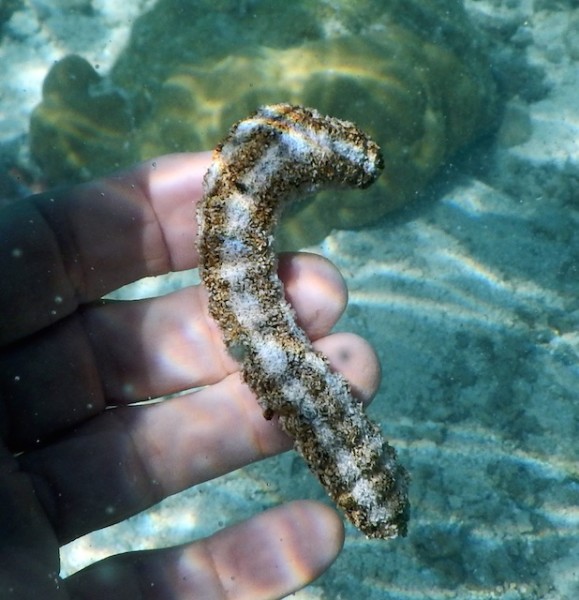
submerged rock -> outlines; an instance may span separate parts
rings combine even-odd
[[[89,178],[167,152],[212,149],[234,122],[264,103],[288,102],[312,106],[324,113],[357,123],[381,144],[386,164],[385,173],[372,191],[341,195],[323,194],[286,216],[281,245],[295,247],[322,239],[332,228],[351,228],[369,224],[412,198],[450,156],[493,126],[497,111],[497,92],[487,63],[479,47],[478,38],[458,0],[438,0],[432,3],[367,0],[356,4],[343,0],[329,4],[305,0],[274,8],[263,2],[198,1],[194,6],[175,0],[161,0],[135,23],[131,41],[108,76],[102,77],[85,60],[77,56],[66,57],[51,69],[44,84],[43,100],[32,115],[30,131],[31,151],[52,184]]]

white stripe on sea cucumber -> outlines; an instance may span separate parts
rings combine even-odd
[[[220,270],[221,272],[221,278],[232,286],[236,286],[241,282],[243,282],[247,274],[250,270],[252,266],[250,260],[242,260],[241,257],[236,265],[231,264],[223,265]],[[221,259],[225,258],[222,254]]]
[[[251,218],[251,211],[254,204],[253,199],[246,194],[236,193],[232,193],[226,205],[227,217],[226,221],[227,229],[223,232],[229,236],[233,236],[238,235],[250,226]]]
[[[260,366],[269,377],[274,378],[279,376],[286,372],[288,365],[288,356],[282,344],[271,336],[265,336],[261,335],[252,337],[252,341],[255,345]]]
[[[395,451],[382,437],[377,426],[368,419],[343,377],[330,369],[327,359],[315,351],[306,335],[296,323],[293,310],[284,299],[282,285],[277,276],[277,263],[273,248],[273,230],[284,203],[301,194],[327,187],[367,187],[379,176],[382,165],[378,146],[351,123],[323,116],[314,110],[285,104],[262,107],[253,116],[236,124],[214,153],[213,162],[204,180],[204,195],[198,209],[200,273],[208,292],[210,314],[221,328],[225,342],[232,355],[241,362],[243,378],[255,394],[267,418],[277,416],[283,429],[295,439],[295,446],[332,498],[344,511],[349,520],[369,537],[386,538],[405,535],[408,517],[407,474],[397,460]]]

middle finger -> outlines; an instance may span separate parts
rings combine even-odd
[[[2,359],[3,365],[0,384],[10,417],[5,433],[8,446],[14,451],[30,449],[100,413],[106,407],[155,398],[214,383],[239,368],[227,354],[218,329],[208,314],[206,293],[202,287],[196,286],[163,297],[131,302],[113,302],[85,307],[80,313],[18,345],[11,347]],[[309,254],[283,256],[280,262],[280,276],[284,279],[288,300],[294,305],[300,323],[314,340],[328,333],[343,311],[346,301],[344,282],[337,270],[321,257]]]

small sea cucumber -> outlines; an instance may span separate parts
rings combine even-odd
[[[252,116],[235,124],[225,139],[215,150],[212,163],[204,179],[204,195],[198,210],[200,271],[202,280],[208,291],[210,313],[220,327],[228,350],[240,363],[244,380],[256,395],[266,418],[277,416],[282,427],[295,441],[295,447],[330,495],[352,523],[370,538],[389,538],[406,534],[409,506],[407,496],[408,475],[397,460],[395,450],[382,438],[379,428],[365,415],[361,403],[352,396],[349,385],[343,377],[330,369],[327,358],[315,350],[304,331],[296,324],[294,311],[284,298],[283,286],[277,275],[277,259],[273,247],[273,232],[280,212],[288,201],[325,188],[366,187],[374,182],[383,168],[379,147],[351,123],[323,116],[315,110],[286,104],[263,106]]]

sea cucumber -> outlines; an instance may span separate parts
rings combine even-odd
[[[241,364],[243,379],[255,394],[266,418],[278,417],[280,425],[295,441],[295,447],[347,518],[368,537],[389,538],[406,534],[409,506],[407,497],[408,475],[397,459],[395,450],[382,438],[379,428],[364,413],[361,403],[352,396],[349,385],[341,375],[331,370],[327,358],[315,350],[304,331],[296,324],[294,311],[284,298],[283,285],[277,275],[277,260],[273,245],[273,232],[280,212],[288,201],[325,188],[367,187],[375,181],[383,166],[379,147],[352,123],[321,115],[315,110],[287,104],[263,106],[252,116],[236,123],[214,153],[213,161],[204,179],[204,195],[198,209],[200,273],[208,292],[210,314],[218,324],[229,352]]]

